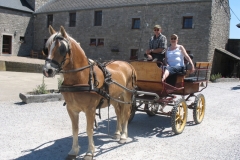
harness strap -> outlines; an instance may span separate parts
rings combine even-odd
[[[92,63],[88,65],[81,68],[79,68],[71,70],[66,70],[68,71],[61,70],[60,73],[65,73],[76,72],[81,71],[85,69],[93,66],[94,65],[96,64],[94,63]]]
[[[109,99],[109,95],[102,89],[98,88],[93,88],[92,90],[91,86],[64,86],[62,85],[59,89],[60,92],[85,92],[83,91],[90,92],[95,92],[99,94],[104,97],[104,98]]]

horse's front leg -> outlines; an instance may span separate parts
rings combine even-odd
[[[72,129],[73,139],[72,148],[68,154],[69,159],[70,158],[73,157],[73,158],[77,156],[79,152],[80,148],[80,146],[78,144],[78,139],[79,125],[78,127],[79,123],[79,113],[74,111],[70,109],[71,108],[67,106],[67,110],[69,115],[72,122]]]
[[[95,117],[95,110],[94,108],[90,109],[89,107],[89,111],[88,109],[86,113],[87,125],[87,129],[86,127],[88,138],[89,143],[88,146],[88,150],[85,156],[84,155],[84,160],[92,159],[94,155],[95,149],[93,138],[93,129]]]

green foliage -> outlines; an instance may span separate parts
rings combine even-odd
[[[35,94],[46,94],[50,92],[47,90],[47,86],[44,81],[44,75],[43,77],[42,84],[37,86],[36,90],[35,88],[33,92]]]
[[[218,74],[212,74],[210,77],[210,79],[211,81],[215,81],[217,79],[222,78],[222,76],[219,72]]]
[[[63,82],[63,78],[58,78],[58,88],[59,90]]]

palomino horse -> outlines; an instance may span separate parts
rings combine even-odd
[[[45,77],[53,77],[58,72],[63,73],[64,80],[60,90],[64,98],[67,105],[67,110],[72,122],[72,127],[73,139],[72,148],[68,154],[68,158],[70,157],[75,158],[78,154],[80,148],[78,144],[78,134],[79,130],[78,126],[79,120],[79,113],[83,111],[85,113],[87,122],[88,149],[84,159],[92,159],[94,155],[95,149],[93,138],[93,131],[96,112],[96,107],[105,107],[111,104],[114,106],[117,117],[117,126],[113,137],[119,139],[121,143],[125,143],[128,136],[128,121],[130,114],[132,99],[135,91],[136,73],[133,67],[129,63],[122,61],[115,61],[107,63],[103,65],[88,59],[80,45],[66,33],[65,29],[61,25],[60,32],[57,33],[51,26],[49,28],[50,36],[46,43],[46,48],[48,51],[48,56],[42,71]]]

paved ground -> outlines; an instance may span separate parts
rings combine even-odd
[[[5,56],[0,56],[0,61],[5,61],[16,62],[29,63],[40,64],[44,64],[45,62],[45,60],[41,59],[32,58],[28,57],[23,57],[13,56],[3,55]]]
[[[129,136],[127,144],[122,145],[108,136],[108,116],[107,109],[102,109],[102,120],[97,119],[99,125],[98,129],[94,131],[94,138],[96,149],[95,160],[157,160],[161,159],[166,160],[177,160],[181,159],[186,160],[235,160],[240,159],[240,127],[239,123],[240,117],[240,82],[232,82],[230,83],[210,83],[207,89],[202,92],[206,98],[206,103],[207,107],[205,117],[202,123],[198,125],[194,125],[191,109],[189,111],[188,122],[183,133],[179,135],[175,136],[171,133],[170,118],[161,116],[148,117],[145,113],[137,113],[129,126]],[[21,160],[63,160],[71,148],[71,123],[62,101],[56,102],[22,104],[18,96],[19,92],[31,91],[35,86],[40,84],[42,80],[42,74],[14,72],[0,72],[0,124],[1,128],[0,135],[0,143],[1,149],[0,156],[2,160],[8,160],[12,159]],[[87,149],[87,136],[85,130],[86,126],[84,113],[80,113],[80,120],[79,142],[81,149],[78,159],[81,159]],[[112,135],[115,129],[116,119],[114,111],[110,108],[109,134]],[[44,79],[49,87],[53,88],[57,86],[57,78],[53,79]]]

